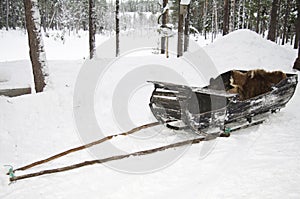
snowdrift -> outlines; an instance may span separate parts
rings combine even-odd
[[[247,30],[237,30],[223,37],[219,38],[213,43],[209,45],[204,47],[207,53],[210,55],[220,72],[224,72],[228,70],[234,69],[242,69],[247,70],[260,68],[264,68],[270,70],[282,70],[286,72],[291,72],[292,66],[297,55],[295,50],[290,49],[283,47],[265,39],[260,35],[253,31]]]

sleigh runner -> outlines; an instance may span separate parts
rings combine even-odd
[[[286,74],[286,78],[282,79],[279,83],[272,85],[271,90],[267,92],[245,100],[239,100],[239,94],[227,92],[232,88],[230,82],[232,71],[228,71],[211,80],[210,85],[201,88],[162,82],[150,81],[154,86],[154,90],[151,97],[149,106],[156,119],[170,128],[177,129],[185,128],[201,134],[210,132],[217,133],[227,132],[235,128],[247,127],[250,124],[260,123],[266,114],[272,112],[276,112],[285,106],[294,94],[298,80],[297,74]],[[240,71],[242,74],[248,71]]]

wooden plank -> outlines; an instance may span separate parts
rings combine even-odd
[[[27,94],[31,94],[31,88],[29,87],[25,88],[21,88],[7,89],[0,89],[0,96],[3,95],[3,96],[14,97]]]

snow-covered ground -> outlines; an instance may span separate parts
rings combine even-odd
[[[300,111],[299,107],[300,97],[300,91],[298,87],[294,96],[284,109],[271,117],[264,124],[235,132],[228,138],[220,138],[216,140],[191,146],[182,157],[169,166],[154,172],[139,175],[116,171],[103,165],[94,165],[66,172],[29,179],[19,181],[10,185],[6,174],[8,167],[2,166],[9,164],[18,167],[82,144],[81,139],[77,132],[73,116],[73,94],[77,76],[88,51],[87,34],[82,33],[80,38],[73,36],[66,37],[65,44],[52,38],[45,38],[45,46],[50,70],[51,86],[43,93],[28,95],[12,98],[0,96],[0,198],[152,198],[299,198],[300,194],[299,186],[300,182]],[[222,72],[232,69],[244,69],[263,68],[269,70],[279,69],[290,73],[297,52],[288,46],[282,47],[264,39],[255,33],[247,30],[238,30],[224,37],[219,37],[212,45],[202,40],[197,42],[205,45],[204,49],[215,64],[218,71]],[[8,84],[15,85],[17,80],[25,84],[32,82],[29,75],[30,67],[26,35],[20,31],[0,32],[0,74],[3,80],[0,84]],[[143,142],[135,144],[129,137],[114,141],[126,149],[144,149],[166,143],[176,132],[166,129],[158,138]],[[93,159],[92,155],[86,151],[81,151],[49,163],[33,168],[29,172],[58,167]],[[97,36],[99,44],[106,40],[106,36]],[[145,106],[149,102],[136,104],[139,108]],[[17,176],[28,172],[16,172]],[[151,133],[149,129],[143,134]],[[187,136],[184,132],[180,132],[183,136]],[[107,126],[116,124],[110,122]],[[109,133],[114,134],[119,132],[114,131]],[[117,164],[123,164],[121,159]],[[103,114],[99,111],[95,114]],[[207,148],[210,152],[206,153]]]

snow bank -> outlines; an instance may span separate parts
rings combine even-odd
[[[273,70],[280,69],[287,72],[291,71],[293,63],[297,55],[295,50],[289,49],[276,44],[263,38],[255,32],[248,30],[237,30],[223,37],[218,38],[215,42],[210,45],[203,47],[213,60],[218,69],[222,72],[233,69],[249,69],[264,68],[269,70]]]

